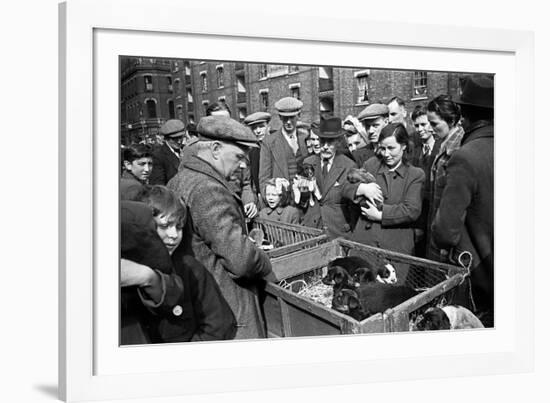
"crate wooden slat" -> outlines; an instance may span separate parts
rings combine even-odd
[[[408,331],[410,314],[422,307],[435,301],[459,285],[467,277],[467,271],[460,267],[436,262],[368,246],[341,239],[337,239],[306,249],[296,250],[291,253],[272,258],[273,270],[279,280],[291,280],[318,273],[335,257],[346,256],[350,253],[367,256],[389,262],[407,264],[425,272],[420,275],[416,273],[411,276],[413,282],[426,282],[426,290],[397,306],[372,316],[362,321],[357,320],[293,292],[275,283],[267,283],[265,295],[264,308],[269,335],[273,337],[286,337],[389,332]]]
[[[269,257],[273,258],[281,256],[303,249],[313,247],[328,241],[328,237],[323,230],[292,224],[284,223],[268,219],[256,218],[253,222],[254,228],[261,228],[265,234],[265,238],[272,244],[279,243],[283,245],[266,251]]]

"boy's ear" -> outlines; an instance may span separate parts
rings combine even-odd
[[[130,170],[131,170],[131,162],[127,160],[125,160],[124,159],[123,164],[125,168],[125,169]]]

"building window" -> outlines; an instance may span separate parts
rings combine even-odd
[[[173,100],[169,100],[168,103],[169,120],[170,119],[175,119],[175,111],[174,104]]]
[[[363,71],[358,71],[353,74],[357,80],[357,103],[361,104],[362,103],[369,103],[369,80],[370,70],[361,70]]]
[[[177,78],[174,82],[175,84],[176,91],[178,94],[181,90],[181,82],[179,78]]]
[[[427,97],[427,72],[423,71],[414,71],[413,88],[413,98],[423,98]]]
[[[179,70],[179,66],[177,61],[174,61],[173,66],[173,72],[178,72]]]
[[[183,120],[183,106],[181,105],[177,105],[176,107],[177,113],[177,117],[179,120]]]
[[[187,102],[189,103],[193,103],[193,98],[192,91],[189,89],[187,89]]]
[[[208,90],[207,76],[206,72],[201,72],[200,77],[201,75],[201,88],[202,92],[207,92]]]
[[[194,124],[195,124],[195,119],[193,114],[190,114],[188,117],[189,123]]]
[[[153,118],[157,118],[156,103],[156,101],[152,99],[150,99],[146,101],[147,116],[149,119]]]
[[[259,77],[260,79],[264,79],[268,77],[268,65],[266,64],[261,64],[260,67],[259,73]]]
[[[247,114],[247,109],[245,108],[239,108],[238,111],[239,119],[241,122],[246,118]]]
[[[184,64],[185,74],[186,76],[190,76],[191,74],[191,69],[190,64],[189,62],[185,62]]]
[[[260,90],[260,107],[262,111],[267,111],[269,106],[269,90],[265,89],[264,90]]]
[[[168,76],[166,77],[167,81],[168,92],[173,92],[172,77]]]
[[[220,88],[224,87],[224,71],[223,66],[219,66],[216,68],[217,78],[217,84],[218,88]]]
[[[295,83],[297,84],[290,84],[289,87],[291,96],[297,99],[300,99],[300,83]]]
[[[147,91],[153,91],[153,87],[152,76],[150,75],[146,75],[145,77],[144,75],[145,89]]]
[[[287,65],[269,65],[269,77],[275,77],[288,74],[289,72],[289,66]]]

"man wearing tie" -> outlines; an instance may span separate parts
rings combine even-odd
[[[296,126],[303,104],[300,100],[292,97],[285,97],[275,103],[275,107],[282,123],[282,127],[271,135],[265,137],[260,152],[260,164],[259,171],[260,193],[265,198],[265,187],[267,182],[272,178],[284,178],[291,182],[299,167],[308,153],[304,137],[297,134]]]
[[[352,218],[354,214],[353,210],[357,208],[352,201],[355,196],[355,188],[347,180],[347,175],[350,169],[356,167],[355,163],[346,156],[336,152],[337,146],[344,134],[339,117],[320,121],[319,133],[315,133],[320,137],[321,150],[319,155],[312,155],[304,160],[304,164],[310,164],[314,167],[316,179],[322,198],[312,206],[308,206],[304,215],[303,224],[307,226],[324,229],[331,239],[342,236],[347,238],[350,234]]]
[[[434,132],[428,120],[426,108],[421,105],[417,105],[411,116],[416,132],[416,136],[420,142],[420,146],[415,148],[412,160],[413,165],[423,169],[427,178],[429,178],[431,168],[433,161],[439,150],[442,141],[439,137],[437,140],[433,137]],[[422,211],[420,216],[415,225],[415,255],[421,257],[425,257],[427,223],[431,190],[430,187],[430,181],[426,180],[423,185],[422,196]]]

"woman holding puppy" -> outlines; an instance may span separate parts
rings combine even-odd
[[[381,187],[384,197],[381,209],[377,208],[373,203],[367,200],[366,206],[361,207],[361,215],[354,229],[351,239],[364,244],[407,254],[412,254],[414,250],[414,239],[413,224],[421,213],[422,201],[422,185],[425,179],[425,175],[422,169],[410,165],[406,160],[405,155],[409,142],[409,137],[406,129],[401,123],[391,123],[382,129],[379,138],[379,157],[373,157],[364,163],[363,168],[374,176],[377,184]],[[398,282],[404,282],[408,269],[404,268],[397,268]],[[367,225],[368,221],[372,225]]]

